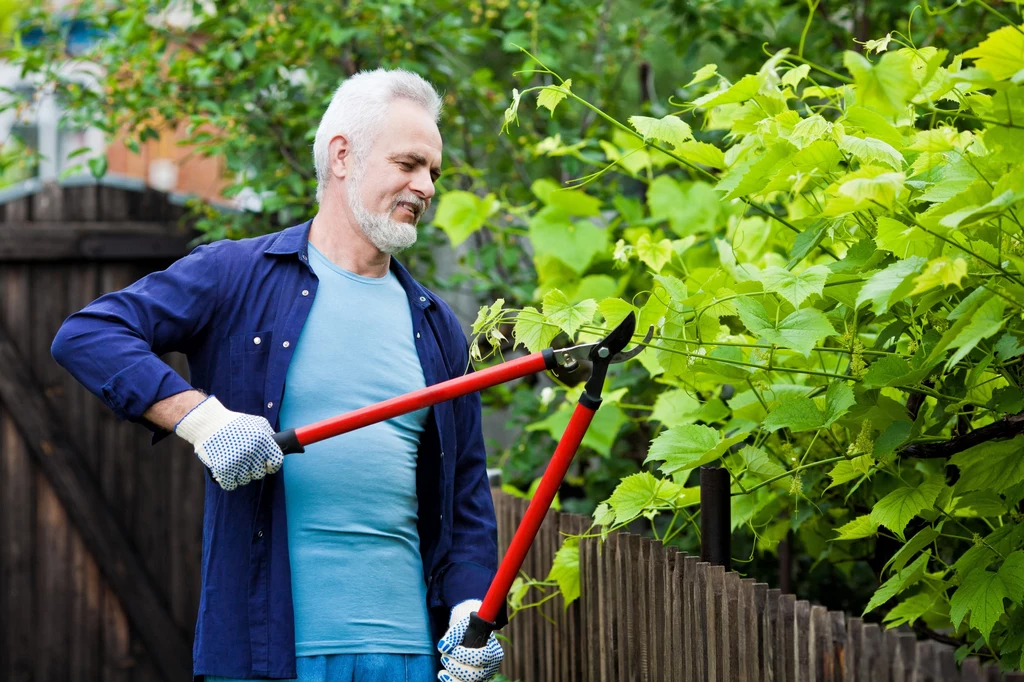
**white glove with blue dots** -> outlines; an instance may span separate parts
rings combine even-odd
[[[228,410],[212,394],[185,415],[175,426],[175,433],[192,444],[198,457],[210,471],[213,478],[224,490],[229,491],[280,470],[284,455],[273,437],[275,431],[264,417],[245,414]]]
[[[460,603],[452,609],[448,630],[437,646],[442,655],[441,660],[444,667],[438,674],[438,681],[443,682],[484,682],[493,678],[497,673],[505,652],[492,632],[483,648],[476,649],[463,647],[461,644],[470,621],[470,615],[481,607],[482,602],[478,600],[468,600]]]

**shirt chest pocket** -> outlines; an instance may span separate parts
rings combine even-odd
[[[263,398],[273,338],[272,330],[265,330],[240,334],[229,337],[230,355],[230,367],[231,409],[251,414],[263,414]]]

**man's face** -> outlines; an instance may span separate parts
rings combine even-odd
[[[429,206],[434,193],[434,182],[439,174],[442,154],[442,141],[436,125],[429,114],[419,105],[404,99],[396,99],[391,103],[387,120],[359,169],[349,180],[348,197],[353,213],[367,237],[383,252],[392,253],[411,245],[416,240],[416,224]]]

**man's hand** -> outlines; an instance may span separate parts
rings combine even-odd
[[[482,604],[480,600],[466,600],[452,609],[448,630],[437,646],[442,655],[441,661],[445,669],[438,673],[438,681],[443,682],[484,682],[495,676],[503,659],[504,653],[493,632],[484,647],[477,649],[463,647],[461,643],[469,624],[471,614],[479,609]]]
[[[198,457],[209,469],[213,477],[223,489],[229,491],[279,470],[283,462],[283,453],[273,438],[274,430],[265,418],[231,411],[226,408],[213,396],[209,396],[184,416],[174,428],[175,433],[192,444]]]

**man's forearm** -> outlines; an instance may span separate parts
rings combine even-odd
[[[191,410],[206,398],[205,394],[197,390],[190,390],[171,396],[153,404],[143,415],[145,419],[167,431],[173,431],[176,424]]]

